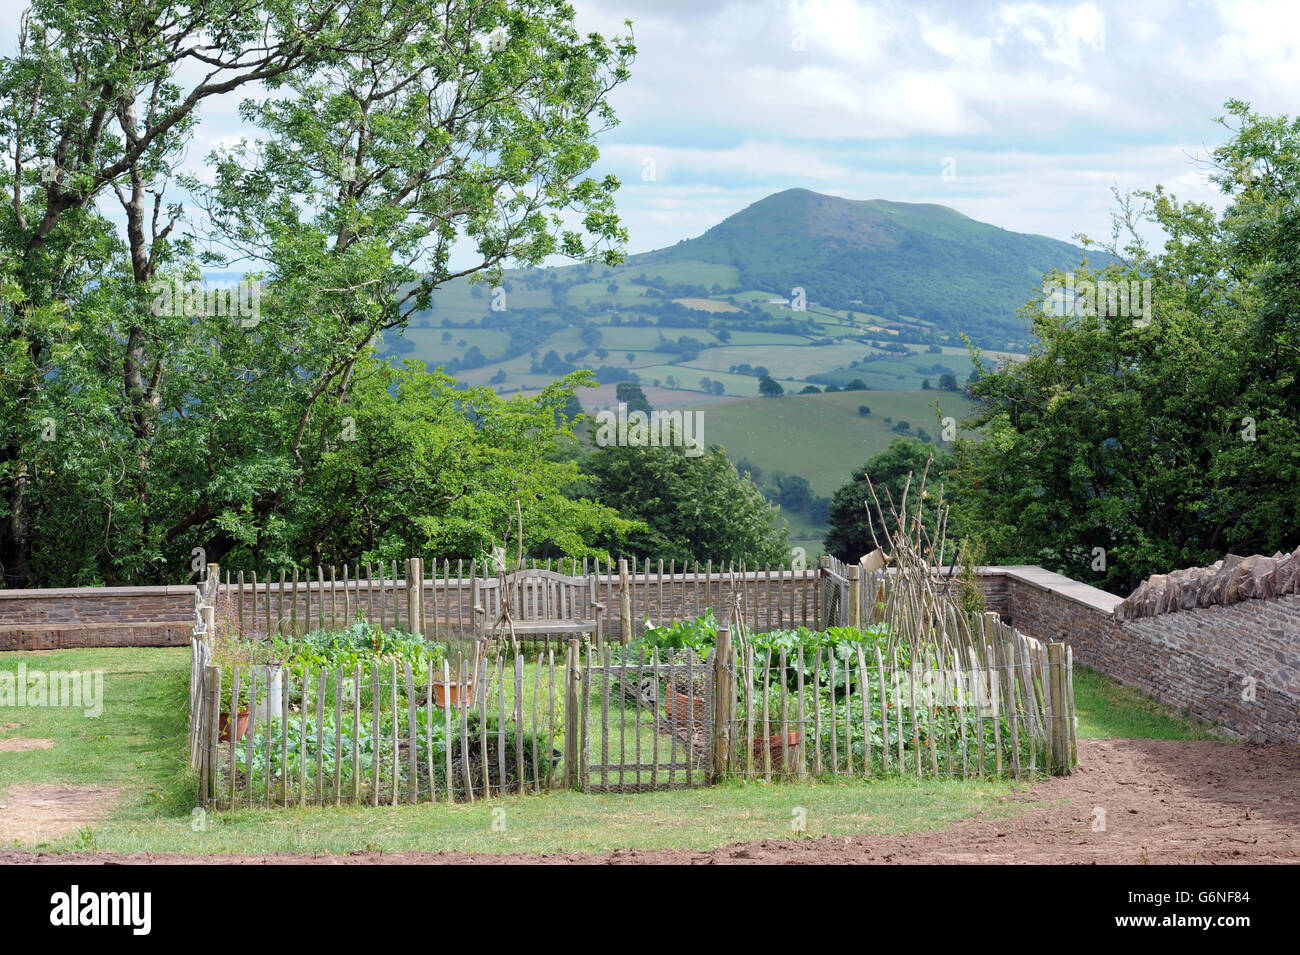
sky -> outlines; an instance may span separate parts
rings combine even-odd
[[[630,80],[611,94],[621,124],[601,137],[597,174],[614,173],[624,182],[617,201],[635,253],[690,238],[768,194],[796,186],[846,198],[940,203],[997,226],[1071,241],[1079,232],[1100,240],[1109,237],[1113,186],[1125,191],[1163,184],[1181,198],[1223,204],[1205,172],[1205,159],[1228,134],[1214,122],[1228,98],[1246,99],[1261,113],[1295,112],[1300,83],[1300,3],[1257,0],[1026,3],[928,2],[875,3],[847,0],[574,0],[580,30],[622,33],[629,18],[639,51]],[[233,99],[207,105],[187,165],[198,170],[209,149],[243,135]],[[0,52],[13,51],[21,2],[0,0]]]
[[[940,203],[1004,228],[1071,240],[1077,232],[1105,240],[1111,231],[1112,186],[1125,191],[1163,184],[1180,197],[1223,205],[1205,174],[1205,159],[1228,135],[1215,121],[1228,98],[1242,98],[1263,113],[1295,112],[1300,85],[1300,2],[1262,2],[873,3],[836,0],[713,2],[709,0],[577,0],[580,26],[609,34],[630,17],[639,52],[631,80],[612,95],[622,125],[603,138],[601,168],[621,177],[620,211],[631,233],[630,251],[645,251],[694,235],[768,194],[795,186],[846,198]]]

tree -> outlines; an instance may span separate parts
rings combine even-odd
[[[1199,203],[1180,203],[1160,187],[1120,199],[1116,220],[1123,247],[1109,246],[1119,260],[1100,270],[1076,269],[1076,281],[1150,282],[1154,314],[1053,313],[1030,303],[1037,343],[1026,361],[996,370],[980,365],[970,391],[983,403],[972,421],[984,440],[957,442],[953,478],[960,482],[965,522],[988,541],[990,560],[1038,564],[1124,593],[1152,573],[1211,562],[1227,552],[1246,554],[1290,550],[1300,532],[1300,391],[1296,277],[1300,275],[1300,218],[1294,198],[1300,190],[1300,120],[1256,116],[1245,103],[1228,103],[1232,138],[1214,152],[1214,176],[1229,200],[1223,214]],[[1148,222],[1164,233],[1156,251],[1149,250],[1139,232]]]
[[[619,382],[615,387],[616,400],[621,403],[626,403],[629,413],[633,411],[640,411],[648,415],[653,410],[643,390],[639,384],[632,382]]]
[[[874,540],[884,541],[884,529],[893,525],[885,521],[890,512],[890,501],[900,505],[910,474],[912,478],[908,501],[908,515],[915,515],[921,480],[933,455],[934,459],[929,468],[926,504],[937,501],[937,485],[942,482],[952,463],[952,457],[914,438],[894,438],[885,450],[869,459],[865,465],[854,472],[849,482],[837,490],[832,497],[828,515],[829,530],[824,540],[826,551],[842,560],[854,562],[877,546]],[[919,511],[928,528],[933,529],[934,506]],[[884,512],[876,504],[866,480],[868,475]]]
[[[765,374],[760,377],[758,385],[760,394],[765,397],[777,397],[784,394],[784,390],[782,386],[769,375]]]
[[[871,413],[869,406],[863,405],[858,406],[858,414],[861,416],[869,416]]]
[[[806,478],[798,475],[783,475],[776,477],[776,487],[777,499],[782,507],[793,511],[802,512],[807,510],[813,501],[813,495],[810,484]]]
[[[11,583],[174,582],[190,570],[192,551],[282,567],[336,546],[326,535],[341,524],[309,525],[299,515],[329,509],[319,477],[336,426],[347,414],[379,338],[428,310],[432,289],[460,274],[498,274],[505,263],[531,264],[555,253],[615,263],[625,236],[612,209],[616,180],[585,178],[597,156],[591,138],[613,119],[606,94],[626,77],[631,43],[577,34],[569,7],[544,0],[524,6],[418,2],[398,8],[223,0],[196,6],[166,1],[110,9],[90,0],[56,4],[37,0],[17,56],[0,64],[0,128],[18,156],[0,175],[11,200],[0,209],[6,375],[0,385],[0,472],[8,492],[0,518],[0,559]],[[196,106],[216,96],[247,94],[260,81],[262,98],[245,104],[242,114],[261,140],[211,156],[212,185],[186,180],[204,212],[197,220],[162,200],[183,150],[198,128]],[[202,266],[221,265],[223,248],[260,268],[242,294],[256,310],[239,318],[164,301],[156,285],[184,290]],[[96,207],[104,195],[119,199],[126,218],[125,237]],[[463,270],[448,267],[449,249],[463,241],[478,254]],[[548,214],[576,204],[583,210],[574,229]],[[54,421],[55,440],[40,441],[42,419]],[[464,496],[451,471],[442,496]],[[487,36],[499,27],[507,43],[497,50]]]
[[[582,464],[597,501],[626,518],[643,522],[647,529],[628,532],[624,537],[605,541],[611,552],[683,562],[713,560],[716,565],[744,561],[754,565],[779,562],[788,556],[787,529],[756,486],[738,473],[722,449],[714,446],[698,457],[687,457],[683,448],[671,447],[611,447],[594,450]]]
[[[289,72],[308,69],[347,35],[360,51],[384,43],[380,22],[357,8],[321,7],[306,3],[224,0],[193,6],[172,2],[118,6],[82,0],[64,3],[39,2],[21,16],[17,55],[0,64],[0,136],[13,156],[0,181],[11,200],[1,212],[2,260],[10,283],[4,295],[5,386],[1,398],[0,471],[7,489],[0,525],[0,562],[10,586],[30,583],[35,545],[61,552],[50,565],[58,567],[70,556],[46,534],[45,510],[61,499],[30,499],[38,457],[50,458],[35,436],[47,433],[24,413],[39,408],[69,442],[78,433],[86,456],[105,440],[89,422],[119,422],[109,453],[81,466],[119,468],[124,476],[114,489],[105,550],[133,552],[127,561],[157,562],[142,553],[154,547],[152,454],[167,407],[162,393],[194,344],[188,324],[149,314],[149,283],[187,250],[174,234],[181,209],[162,200],[202,104],[257,83],[276,84]],[[117,199],[126,221],[125,238],[98,210],[106,194]],[[74,359],[96,370],[94,382],[75,382]],[[56,375],[69,389],[44,388]]]
[[[938,385],[940,390],[955,391],[959,390],[955,374],[951,373],[944,373],[940,375]]]

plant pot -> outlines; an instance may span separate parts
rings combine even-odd
[[[454,706],[470,706],[473,702],[473,685],[469,682],[449,681],[451,682],[436,682],[432,683],[434,703],[438,708],[445,708],[449,705]]]
[[[780,734],[764,738],[754,738],[752,751],[756,766],[761,766],[764,752],[769,752],[772,765],[779,765],[782,758],[784,740],[786,750],[793,756],[796,752],[801,739],[801,731],[797,730],[788,731],[784,736]]]
[[[667,692],[667,697],[664,702],[664,715],[675,722],[680,726],[684,726],[694,722],[704,722],[707,717],[707,704],[704,698],[686,695],[670,687]]]
[[[238,712],[236,720],[237,738],[242,740],[247,733],[249,721],[249,709],[243,709]],[[229,714],[222,712],[219,716],[219,742],[227,743],[231,741]]]

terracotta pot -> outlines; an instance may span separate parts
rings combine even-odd
[[[246,736],[249,720],[249,709],[243,709],[238,712],[236,722],[237,738],[242,740]],[[222,712],[219,716],[219,742],[230,742],[231,738],[228,713]]]
[[[704,698],[689,696],[669,687],[664,704],[664,715],[678,723],[684,725],[693,722],[703,722],[707,716],[707,705]]]
[[[782,744],[784,738],[786,750],[793,756],[801,738],[801,731],[793,730],[784,735],[777,735],[765,738],[754,738],[753,743],[753,755],[757,765],[761,765],[764,751],[768,751],[773,765],[777,765],[782,757]]]
[[[434,704],[440,708],[445,708],[449,705],[454,706],[470,706],[473,702],[473,687],[470,682],[433,682]]]

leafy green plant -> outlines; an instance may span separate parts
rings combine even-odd
[[[705,654],[716,645],[717,634],[719,625],[711,608],[702,615],[693,620],[679,621],[656,628],[647,620],[644,633],[639,643],[648,649],[673,650],[691,649],[700,655]]]

